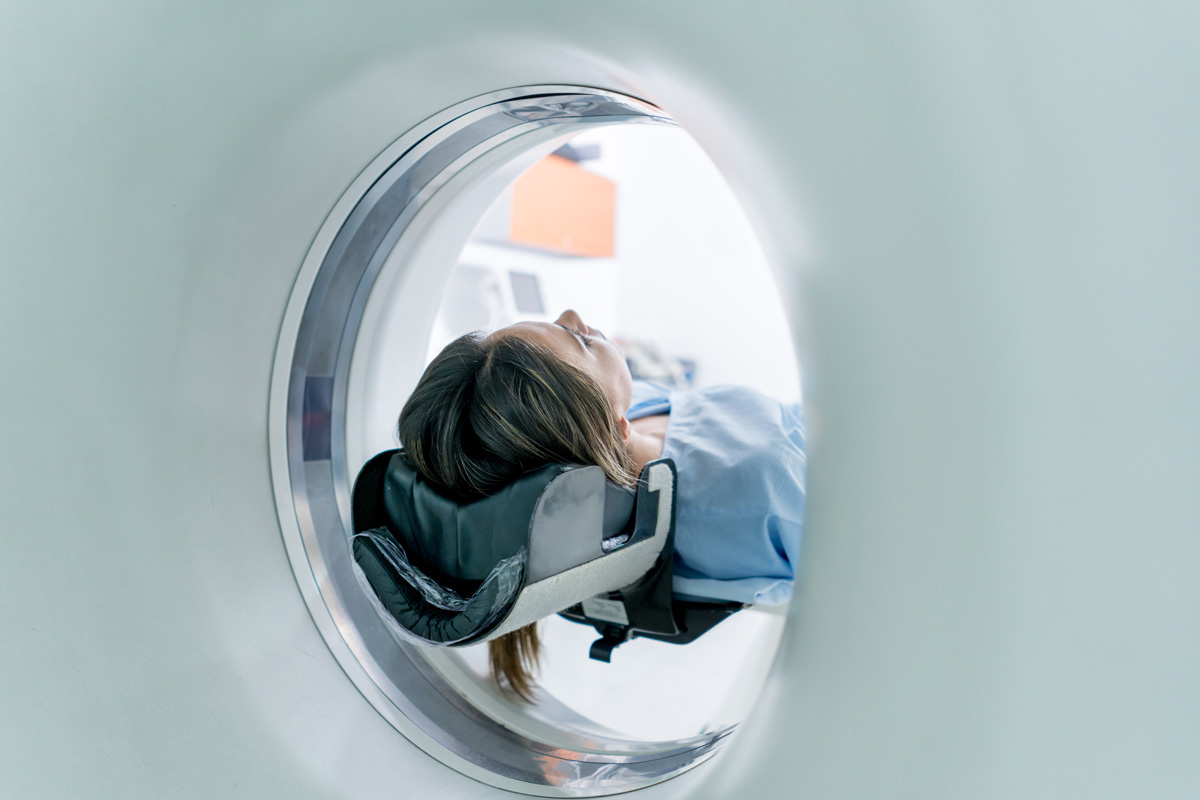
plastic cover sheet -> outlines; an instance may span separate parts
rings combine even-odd
[[[421,636],[404,625],[386,608],[357,561],[353,559],[355,575],[362,589],[393,634],[401,640],[428,647],[442,647],[466,643],[491,629],[508,614],[522,585],[527,561],[527,550],[524,546],[514,555],[499,562],[471,597],[465,597],[428,576],[410,562],[403,548],[385,526],[357,533],[352,539],[367,538],[375,545],[397,578],[412,587],[428,605],[462,619],[478,619],[476,623],[463,628],[458,636],[436,641]]]

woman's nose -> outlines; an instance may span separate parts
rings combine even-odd
[[[556,321],[557,324],[569,327],[576,325],[582,325],[582,319],[574,309],[566,309]]]

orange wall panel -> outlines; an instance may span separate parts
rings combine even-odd
[[[612,181],[583,169],[576,162],[551,154],[523,174],[513,185],[510,239],[514,243],[568,255],[592,257],[612,257],[614,249],[616,186]]]

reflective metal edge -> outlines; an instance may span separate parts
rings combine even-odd
[[[270,389],[269,440],[273,485],[284,541],[300,591],[320,632],[336,659],[364,696],[404,736],[447,765],[475,779],[504,789],[545,796],[588,796],[624,792],[666,780],[711,757],[729,733],[728,729],[677,742],[645,743],[588,735],[564,726],[553,742],[520,735],[469,702],[413,647],[394,639],[361,594],[353,577],[347,540],[349,480],[345,467],[344,414],[348,368],[366,299],[390,250],[438,188],[480,156],[513,139],[546,126],[609,124],[625,119],[674,124],[662,111],[633,97],[584,87],[547,85],[511,88],[465,101],[422,122],[393,143],[359,175],[335,205],[313,241],[296,280],[281,327]],[[304,458],[306,389],[310,378],[329,380],[322,414],[310,414],[308,436],[319,457]],[[311,375],[312,358],[327,362]]]

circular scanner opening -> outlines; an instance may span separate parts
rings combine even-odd
[[[801,394],[786,318],[765,259],[731,191],[695,142],[660,110],[632,98],[596,90],[553,86],[503,91],[451,108],[402,137],[361,175],[332,212],[304,264],[285,320],[272,387],[272,452],[277,500],[289,555],[313,617],[333,652],[367,699],[409,739],[458,771],[499,787],[548,796],[610,794],[657,783],[689,769],[714,754],[754,703],[783,631],[783,609],[755,607],[741,612],[686,647],[635,638],[615,651],[610,665],[588,659],[594,629],[554,617],[539,623],[546,649],[535,703],[517,701],[495,687],[486,673],[486,646],[426,650],[395,639],[358,588],[348,545],[350,487],[360,466],[374,453],[397,446],[395,424],[400,409],[428,361],[450,340],[470,330],[491,330],[524,319],[553,320],[567,307],[620,343],[635,376],[682,388],[720,383],[746,384],[787,402]]]

